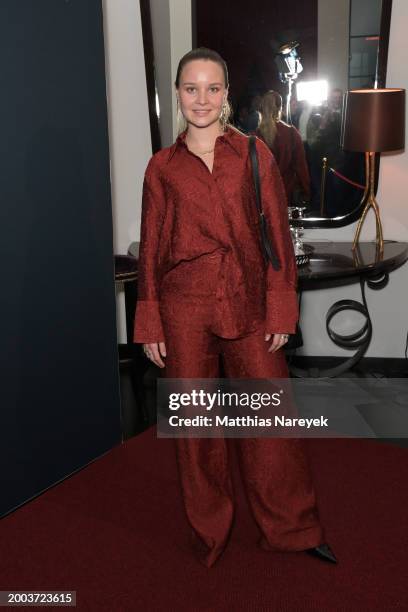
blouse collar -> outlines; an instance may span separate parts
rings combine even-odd
[[[237,137],[238,133],[237,130],[229,125],[227,125],[225,132],[218,137],[221,141],[226,142],[230,145],[237,155],[242,156]],[[181,146],[186,146],[185,141],[187,133],[187,130],[185,130],[179,134],[174,144],[170,147],[168,159],[167,161],[169,162],[173,156],[176,150]]]

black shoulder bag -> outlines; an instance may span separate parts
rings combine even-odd
[[[266,261],[270,261],[274,269],[278,270],[281,268],[279,260],[274,251],[271,239],[270,238],[267,224],[262,207],[261,194],[261,189],[259,173],[259,166],[257,153],[255,136],[249,136],[249,148],[256,199],[256,203],[259,215],[261,238],[261,243],[264,257]]]

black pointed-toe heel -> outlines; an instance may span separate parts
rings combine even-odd
[[[319,546],[305,550],[309,554],[315,556],[324,561],[334,563],[338,563],[338,561],[334,554],[330,548],[325,542]]]

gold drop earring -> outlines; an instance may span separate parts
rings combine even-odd
[[[226,99],[224,99],[221,112],[219,119],[220,119],[221,126],[223,131],[226,131],[227,119],[227,110],[228,108]]]
[[[186,129],[187,126],[186,121],[180,107],[179,98],[180,97],[176,96],[177,108],[177,114],[176,118],[177,124],[177,130],[179,134]]]

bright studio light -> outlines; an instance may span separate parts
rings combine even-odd
[[[327,100],[328,96],[328,82],[324,80],[318,80],[320,81],[298,82],[296,85],[296,95],[298,101],[306,101],[313,105],[319,105],[323,102]]]

